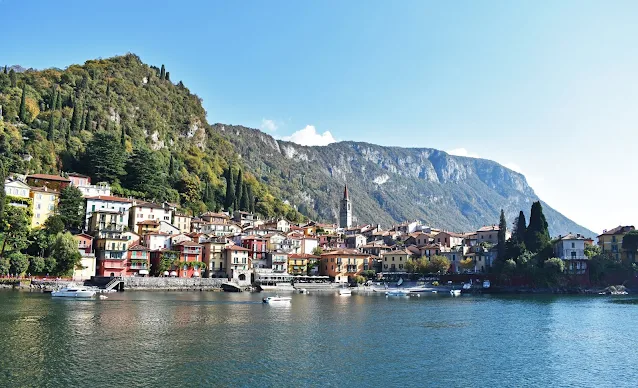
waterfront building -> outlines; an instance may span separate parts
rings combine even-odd
[[[406,272],[405,264],[411,257],[412,253],[404,249],[399,250],[394,250],[386,252],[381,255],[382,263],[382,272]]]
[[[266,259],[267,247],[267,239],[256,235],[251,235],[247,236],[239,236],[238,239],[240,240],[237,245],[240,245],[245,248],[249,250],[249,258],[250,256],[254,264],[258,261]]]
[[[344,187],[344,192],[343,197],[340,203],[340,214],[339,221],[340,219],[339,227],[346,229],[352,227],[352,204],[350,200],[347,185],[347,183]]]
[[[32,187],[30,191],[30,195],[32,202],[33,210],[31,222],[31,228],[37,228],[42,227],[48,218],[53,215],[59,199],[59,193],[46,187]]]
[[[245,248],[235,245],[225,247],[224,254],[224,264],[229,278],[244,282],[251,280],[250,275],[250,271],[252,267],[251,261],[248,255],[249,251]]]
[[[202,261],[206,264],[208,271],[204,276],[211,277],[227,277],[228,275],[226,271],[225,260],[225,256],[224,252],[227,245],[226,239],[212,239],[202,243],[203,249]]]
[[[126,198],[114,196],[109,196],[99,195],[99,196],[86,197],[85,224],[88,227],[92,213],[99,210],[113,210],[121,213],[123,222],[125,225],[129,225],[129,211],[132,206],[132,201]]]
[[[272,269],[273,272],[280,273],[286,273],[288,269],[288,253],[281,251],[274,251],[276,252],[271,252],[267,254],[266,264],[266,268]]]
[[[588,265],[588,257],[584,254],[585,244],[585,237],[579,234],[574,234],[570,233],[566,235],[558,237],[554,244],[554,252],[555,256],[565,261],[565,273],[582,275],[587,273]]]
[[[303,253],[301,254],[290,254],[288,257],[288,273],[294,275],[313,275],[308,273],[308,265],[317,263],[322,257],[310,254]],[[318,266],[313,264],[313,269],[318,273]]]
[[[126,276],[148,276],[150,268],[150,252],[149,248],[142,245],[137,244],[129,247],[127,252],[126,269]]]
[[[321,254],[321,262],[319,271],[321,276],[328,276],[333,281],[340,283],[344,283],[355,276],[361,274],[362,271],[370,269],[370,256],[362,253],[356,250],[342,249],[332,251]]]
[[[622,249],[622,242],[624,235],[630,231],[635,230],[634,226],[619,226],[610,230],[604,230],[602,234],[598,236],[598,244],[601,248],[601,253],[610,253],[615,259],[624,261],[627,260],[627,252]]]
[[[91,255],[93,252],[93,236],[85,233],[75,234],[74,237],[78,244],[78,250],[82,256]]]
[[[199,277],[203,274],[200,273],[206,269],[198,267],[200,266],[185,263],[199,262],[203,263],[202,258],[202,245],[191,241],[182,241],[172,246],[171,249],[175,251],[179,252],[179,262],[185,264],[180,264],[180,268],[178,270],[178,277]]]
[[[133,242],[130,236],[123,233],[115,232],[100,232],[99,236],[95,241],[96,257],[97,261],[96,268],[96,272],[97,276],[127,276],[127,264],[125,254],[129,247]]]

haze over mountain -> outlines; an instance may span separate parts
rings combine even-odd
[[[313,218],[336,222],[344,184],[348,184],[356,222],[361,224],[379,223],[386,227],[407,220],[419,219],[432,226],[457,231],[469,231],[484,225],[497,224],[500,210],[504,209],[510,224],[522,209],[528,214],[532,203],[539,199],[523,175],[490,160],[457,156],[435,149],[388,147],[365,143],[344,141],[322,146],[309,147],[277,139],[261,131],[240,126],[216,124],[212,127],[221,133],[232,143],[246,165],[255,176],[269,186],[274,194],[296,206],[303,213]],[[595,233],[575,223],[543,202],[550,232],[553,236],[570,232],[594,237]]]

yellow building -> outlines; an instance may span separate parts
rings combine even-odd
[[[406,272],[406,268],[405,266],[411,255],[411,253],[404,249],[400,250],[389,251],[381,255],[382,259],[382,272]]]
[[[59,193],[46,187],[31,187],[30,196],[32,200],[33,212],[31,224],[31,228],[41,228],[49,217],[49,216],[53,215],[59,199]]]
[[[322,257],[309,254],[292,254],[288,256],[288,273],[294,275],[307,275],[308,264],[310,260],[320,260]]]
[[[625,234],[631,231],[635,230],[634,226],[619,226],[610,230],[606,230],[602,234],[598,236],[598,244],[601,248],[601,253],[610,253],[614,256],[616,260],[627,260],[627,253],[622,250],[622,241]]]
[[[362,271],[370,269],[370,256],[362,253],[356,250],[346,249],[340,249],[328,252],[321,255],[320,268],[320,275],[324,276],[328,276],[336,282],[344,283],[356,275],[360,275]]]
[[[160,223],[154,220],[146,220],[144,221],[139,222],[136,224],[137,228],[137,234],[141,236],[152,233],[158,233],[160,229]]]

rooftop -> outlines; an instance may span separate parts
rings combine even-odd
[[[114,196],[104,196],[100,195],[98,196],[88,197],[85,199],[89,200],[93,200],[110,201],[114,202],[131,203],[132,201],[126,198]]]
[[[604,230],[602,234],[598,237],[605,235],[611,235],[624,234],[630,231],[636,230],[634,229],[636,228],[633,225],[629,226],[619,226],[614,228],[610,230]]]
[[[32,174],[34,175],[29,175],[28,174],[27,179],[33,179],[48,180],[64,182],[70,182],[70,179],[67,178],[62,176],[57,175],[39,174]]]

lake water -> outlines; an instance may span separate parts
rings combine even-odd
[[[568,386],[573,387],[638,386],[637,340],[633,330],[638,322],[638,305],[613,303],[614,297],[520,296],[509,297],[425,295],[420,298],[389,298],[379,295],[338,296],[333,293],[296,295],[288,308],[261,304],[264,294],[193,292],[127,292],[109,295],[109,299],[88,301],[55,299],[46,294],[4,291],[0,295],[0,386],[88,387],[93,386],[147,387],[244,386],[272,387],[281,386],[428,386],[481,387]]]

